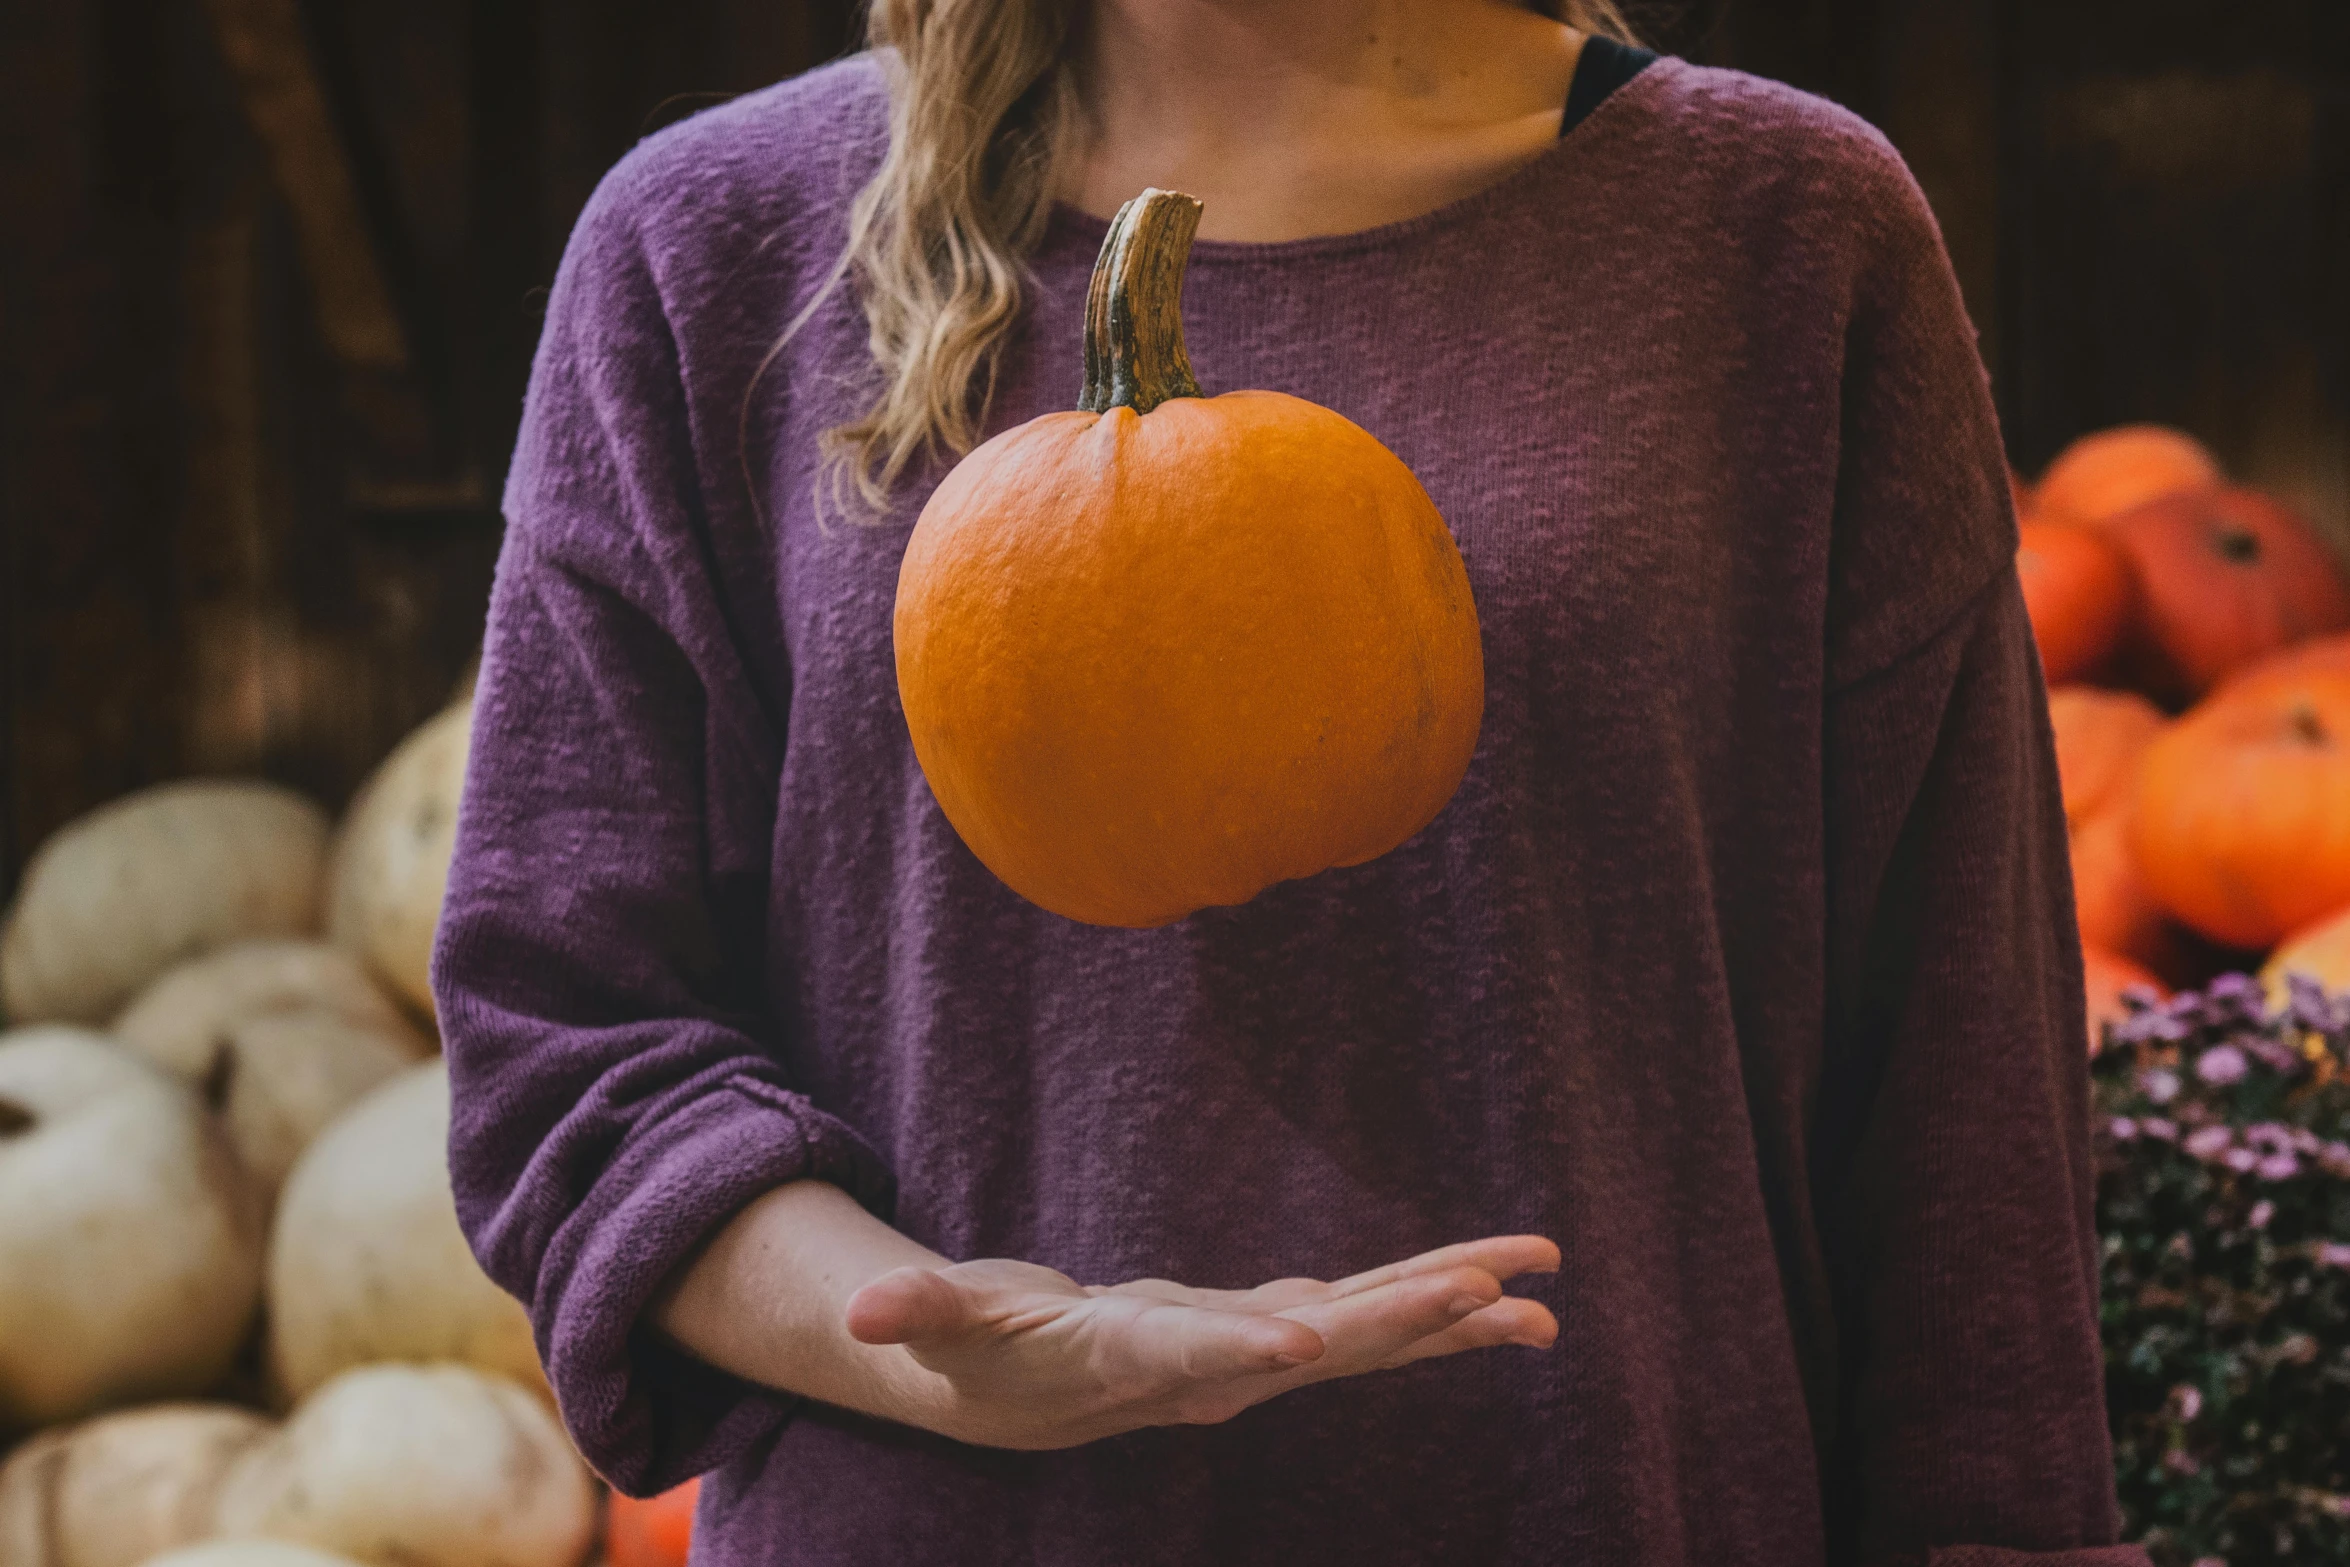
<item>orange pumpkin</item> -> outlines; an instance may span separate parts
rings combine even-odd
[[[2223,489],[2175,495],[2140,507],[2109,525],[2134,567],[2142,588],[2139,665],[2149,689],[2174,698],[2194,698],[2242,667],[2305,638],[2350,626],[2350,595],[2332,558],[2308,527],[2278,502],[2251,489]]]
[[[2141,695],[2086,686],[2065,686],[2049,692],[2049,707],[2067,821],[2076,830],[2094,817],[2127,800],[2136,765],[2145,748],[2168,722],[2159,709]]]
[[[648,1500],[613,1494],[606,1521],[606,1551],[608,1567],[686,1567],[701,1482],[696,1478]]]
[[[2136,424],[2099,431],[2076,440],[2051,463],[2033,493],[2034,509],[2043,520],[2096,526],[2150,501],[2182,491],[2216,487],[2225,481],[2219,462],[2207,448],[2186,433],[2160,425]]]
[[[2078,926],[2082,944],[2126,957],[2159,973],[2176,974],[2186,969],[2189,957],[2167,914],[2146,885],[2133,850],[2130,806],[2125,802],[2093,816],[2070,835],[2069,846]]]
[[[2216,942],[2243,949],[2262,949],[2350,902],[2350,670],[2312,669],[2295,679],[2267,680],[2207,701],[2155,740],[2141,761],[2131,816],[2131,842],[2146,888],[2159,905]]]
[[[895,608],[896,674],[915,753],[942,812],[979,859],[1025,898],[1076,921],[1132,928],[1164,924],[1206,906],[1242,903],[1273,883],[1376,858],[1413,836],[1442,810],[1465,772],[1481,725],[1484,672],[1467,570],[1443,519],[1408,467],[1369,434],[1332,410],[1273,391],[1201,395],[1183,349],[1178,294],[1199,203],[1149,190],[1121,211],[1102,250],[1087,310],[1087,388],[1077,412],[1049,414],[988,440],[953,469],[926,505],[904,553]]]
[[[2213,696],[2231,695],[2274,681],[2292,681],[2313,670],[2350,670],[2350,633],[2338,633],[2301,642],[2244,666],[2214,689]]]
[[[2123,999],[2124,992],[2141,987],[2159,998],[2169,994],[2157,976],[2140,965],[2124,957],[2085,945],[2082,951],[2090,1054],[2095,1054],[2102,1046],[2105,1026],[2125,1020],[2130,1012]]]
[[[2127,626],[2138,593],[2128,560],[2110,539],[2084,528],[2062,524],[2026,523],[2021,526],[2016,565],[2046,677],[2051,684],[2078,679],[2102,664],[2113,652]]]

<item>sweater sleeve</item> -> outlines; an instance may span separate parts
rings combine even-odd
[[[672,340],[650,266],[625,212],[626,163],[583,217],[554,287],[505,501],[509,528],[495,579],[455,853],[434,966],[453,1095],[450,1159],[459,1219],[485,1270],[526,1304],[564,1419],[585,1456],[620,1490],[646,1495],[723,1462],[788,1419],[791,1401],[702,1365],[654,1336],[640,1321],[652,1294],[705,1237],[758,1194],[798,1178],[833,1181],[886,1218],[890,1177],[858,1134],[798,1093],[783,1071],[759,971],[780,747],[779,701],[740,656],[713,567]]]
[[[1932,215],[1890,149],[1873,256],[1850,319],[1829,618],[1824,750],[1830,998],[1812,1176],[1839,1325],[1838,1407],[1825,1478],[1834,1560],[1876,1567],[2145,1567],[2140,1551],[2120,1545],[2103,1391],[2088,1125],[2084,1005],[2063,818],[2041,670],[2012,562],[2016,530],[1988,382]]]

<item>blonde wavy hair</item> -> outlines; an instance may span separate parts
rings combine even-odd
[[[870,349],[882,373],[880,393],[861,417],[824,433],[823,458],[836,497],[849,487],[875,512],[906,469],[943,451],[960,455],[973,447],[987,414],[1005,338],[1021,307],[1027,259],[1041,240],[1053,207],[1056,163],[1077,124],[1078,102],[1066,45],[1078,0],[871,0],[867,39],[888,70],[891,103],[888,154],[854,203],[840,276],[852,277],[868,324]],[[1530,8],[1583,31],[1634,45],[1639,41],[1613,0],[1535,0]]]

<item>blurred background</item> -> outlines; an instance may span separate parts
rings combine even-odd
[[[846,0],[38,0],[0,17],[0,530],[0,891],[52,828],[127,789],[195,772],[261,772],[338,806],[395,740],[444,703],[474,652],[499,530],[496,503],[544,296],[568,228],[600,173],[647,131],[838,54],[859,26]],[[2297,505],[2337,549],[2350,545],[2350,7],[2341,0],[2245,0],[2224,8],[2166,0],[1710,0],[1633,10],[1658,48],[1779,78],[1842,101],[1889,132],[1934,200],[1978,327],[2016,463],[2029,475],[2075,434],[2124,421],[2163,420],[2199,435],[2236,475]]]

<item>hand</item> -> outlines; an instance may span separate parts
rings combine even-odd
[[[1245,1291],[1200,1290],[1158,1279],[1084,1288],[1051,1268],[992,1258],[936,1268],[901,1267],[866,1284],[847,1303],[847,1331],[864,1345],[899,1345],[937,1381],[932,1429],[969,1443],[1028,1450],[1060,1449],[1149,1425],[1217,1423],[1292,1388],[1466,1350],[1512,1343],[1546,1349],[1557,1337],[1557,1321],[1540,1303],[1502,1295],[1501,1282],[1527,1272],[1556,1272],[1560,1251],[1546,1238],[1518,1235],[1454,1245],[1334,1283],[1288,1278]]]

